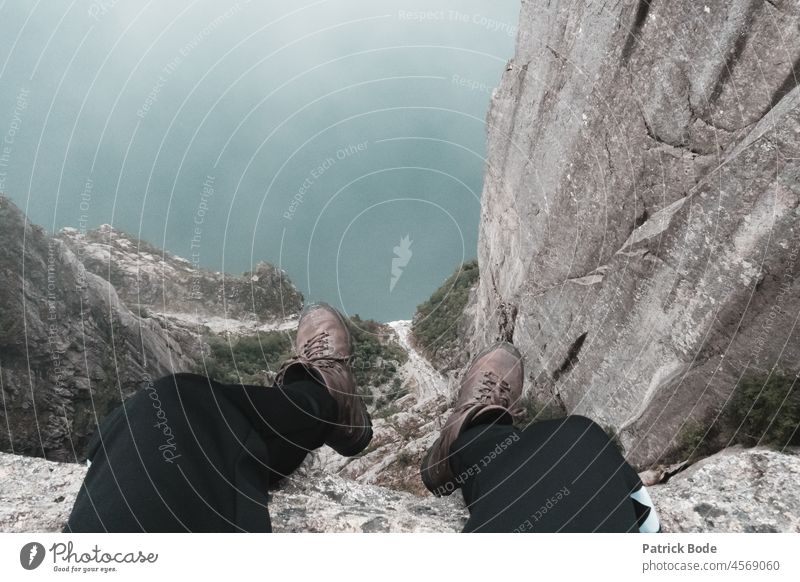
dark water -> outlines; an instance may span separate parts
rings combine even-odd
[[[485,148],[485,116],[491,93],[513,51],[519,0],[398,2],[388,1],[243,2],[38,2],[0,0],[0,189],[27,211],[32,221],[51,229],[112,224],[210,269],[239,273],[263,259],[282,266],[309,299],[329,301],[349,312],[386,321],[408,317],[460,262],[475,256]]]

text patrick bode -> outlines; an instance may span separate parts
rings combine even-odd
[[[119,552],[106,552],[96,545],[88,551],[75,551],[72,541],[64,543],[60,542],[52,544],[49,550],[52,555],[57,570],[61,569],[57,564],[122,564],[145,563],[155,563],[160,555],[156,553],[145,553],[141,551]]]

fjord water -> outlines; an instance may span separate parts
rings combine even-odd
[[[56,4],[8,0],[0,4],[0,189],[26,211],[31,221],[53,231],[66,226],[86,229],[109,223],[206,268],[234,273],[250,270],[262,259],[283,267],[309,300],[326,300],[347,312],[386,321],[412,317],[414,310],[461,262],[475,257],[485,150],[485,117],[491,94],[513,52],[520,0],[337,1],[271,2],[129,2],[112,0]]]

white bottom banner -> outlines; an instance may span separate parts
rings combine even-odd
[[[495,580],[504,575],[516,580],[572,580],[581,575],[587,580],[747,580],[800,580],[798,561],[800,538],[797,534],[677,534],[653,535],[595,534],[523,535],[393,534],[114,534],[0,534],[0,570],[3,580],[159,580],[196,575],[203,581],[223,577],[227,580],[285,578],[303,580],[430,580],[434,577],[471,580]]]

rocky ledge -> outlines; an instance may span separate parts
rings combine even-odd
[[[665,531],[677,532],[800,532],[800,490],[797,485],[800,480],[800,457],[796,451],[784,453],[762,448],[746,449],[733,447],[696,463],[664,484],[649,488],[659,510]]]
[[[760,448],[748,449],[732,448],[700,462],[662,484],[650,488],[665,530],[671,532],[800,532],[800,492],[796,487],[800,474],[800,456],[796,452],[782,453]],[[368,484],[313,468],[310,462],[272,495],[270,512],[275,532],[458,532],[467,517],[459,494],[446,498],[421,497],[381,486]],[[59,532],[65,523],[86,469],[76,464],[51,462],[40,459],[0,453],[0,499],[5,500],[0,509],[0,532]]]
[[[466,519],[466,513],[459,495],[441,499],[430,497],[422,498],[409,493],[357,482],[341,476],[319,472],[310,468],[303,468],[272,494],[270,505],[271,521],[275,532],[451,532],[461,530]],[[0,532],[58,532],[64,527],[86,471],[85,465],[51,462],[43,459],[0,453]]]

